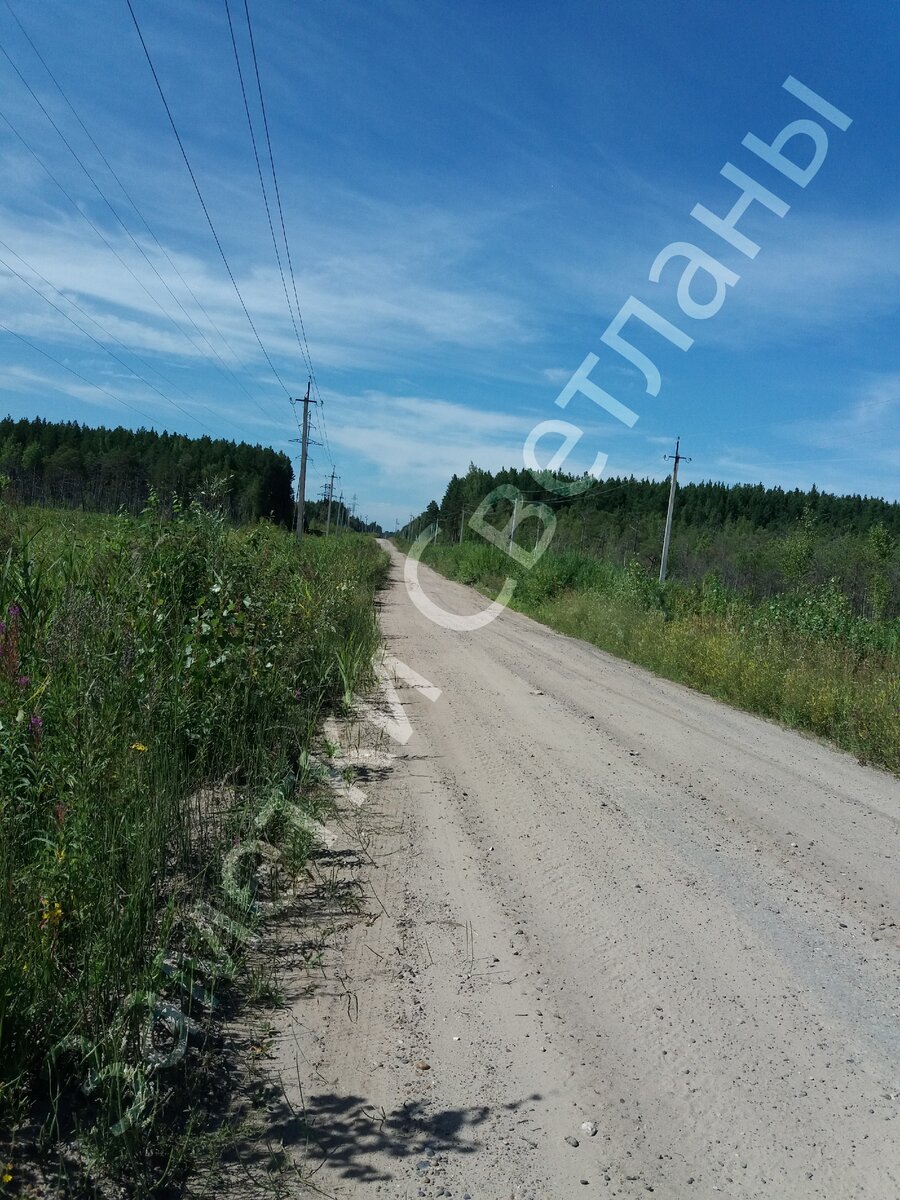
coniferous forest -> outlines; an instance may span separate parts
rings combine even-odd
[[[839,496],[820,491],[705,481],[679,481],[669,562],[669,577],[689,584],[713,574],[727,587],[745,591],[757,599],[834,581],[858,613],[895,617],[900,607],[898,592],[900,525],[900,504],[858,495]],[[495,474],[471,464],[465,476],[452,476],[440,503],[434,501],[398,532],[408,536],[438,522],[440,545],[478,538],[468,524],[473,513],[496,488],[511,484],[531,503],[548,504],[557,520],[551,547],[556,551],[577,550],[623,566],[633,561],[651,573],[658,571],[669,490],[669,481],[614,477],[597,481],[570,497],[549,485],[580,482],[573,477],[545,475],[543,485],[524,469],[504,469]],[[512,517],[512,502],[500,497],[483,514],[489,523],[502,529]],[[539,533],[537,521],[522,509],[517,542],[530,547]]]
[[[73,422],[57,423],[38,418],[15,420],[8,417],[0,422],[0,475],[7,476],[9,496],[19,504],[74,508],[90,512],[141,512],[152,490],[167,504],[176,497],[186,501],[217,479],[217,492],[228,516],[240,522],[266,517],[287,524],[293,517],[292,466],[288,456],[271,448],[204,436],[199,438],[144,429],[92,428]]]

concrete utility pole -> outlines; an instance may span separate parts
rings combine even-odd
[[[331,516],[335,473],[333,468],[329,482],[327,496],[328,504],[327,508],[326,529],[326,536],[328,536],[330,529]]]
[[[316,402],[310,399],[310,393],[311,381],[308,381],[306,397],[301,400],[293,400],[292,403],[303,403],[302,433],[301,440],[301,456],[298,487],[298,494],[295,531],[298,539],[302,539],[304,528],[305,493],[307,459],[309,436],[309,405]]]
[[[518,511],[518,495],[514,499],[514,504],[512,517],[510,525],[510,530],[508,547],[510,551],[514,543],[517,525]]]
[[[675,497],[677,486],[678,465],[680,461],[692,461],[679,454],[680,443],[680,436],[676,440],[676,447],[674,456],[665,455],[665,459],[673,459],[673,465],[668,506],[659,576],[659,584],[665,583],[671,534]]]

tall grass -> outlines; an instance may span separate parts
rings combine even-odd
[[[517,565],[497,547],[474,541],[455,546],[429,546],[423,560],[448,576],[496,595],[508,575],[518,580],[511,605],[550,626],[738,706],[828,738],[867,761],[900,773],[900,620],[878,621],[854,615],[846,597],[834,582],[812,588],[799,588],[761,603],[726,588],[714,574],[691,586],[672,581],[662,587],[634,560],[625,568],[576,551],[545,553],[531,572]]]
[[[372,540],[354,536],[296,541],[268,524],[238,530],[197,502],[169,521],[150,510],[138,519],[0,509],[0,1148],[16,1170],[16,1128],[51,1142],[68,1128],[89,1142],[104,1171],[128,1180],[132,1190],[150,1189],[171,1171],[171,1148],[161,1136],[171,1079],[160,1080],[147,1065],[145,996],[183,998],[186,983],[172,978],[171,962],[191,963],[210,950],[186,917],[199,898],[215,899],[224,858],[275,794],[311,808],[316,798],[305,782],[311,740],[322,711],[364,683],[378,639],[372,600],[385,559]],[[222,910],[230,920],[247,919],[232,904]],[[122,1125],[123,1112],[140,1116]]]

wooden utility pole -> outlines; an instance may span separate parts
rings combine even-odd
[[[310,399],[310,393],[311,381],[308,381],[307,392],[304,399],[291,401],[294,403],[303,403],[303,412],[301,442],[301,456],[298,487],[298,492],[295,533],[298,539],[302,539],[304,528],[305,493],[307,460],[309,436],[309,405],[316,402]]]
[[[676,447],[674,456],[665,455],[665,459],[673,459],[673,465],[667,514],[659,576],[659,584],[665,583],[671,534],[675,497],[677,486],[678,465],[680,461],[692,461],[679,454],[680,443],[680,436],[676,440]]]
[[[464,537],[465,508],[461,510],[459,539],[459,543],[462,544]]]

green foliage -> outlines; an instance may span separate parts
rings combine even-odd
[[[187,916],[198,899],[210,899],[232,920],[251,920],[238,902],[250,884],[222,892],[222,863],[236,841],[276,820],[286,801],[313,816],[322,803],[309,770],[309,748],[320,714],[365,682],[378,640],[372,599],[385,557],[370,538],[295,539],[268,523],[235,530],[206,495],[183,508],[173,520],[162,519],[152,496],[140,518],[89,516],[25,509],[0,511],[0,928],[0,1129],[31,1103],[36,1080],[54,1105],[66,1101],[109,1172],[147,1184],[163,1167],[162,1136],[174,1117],[166,1107],[168,1080],[150,1068],[140,1045],[147,1005],[133,998],[153,993],[179,1001],[187,984],[161,968],[166,961],[209,957],[209,950]],[[128,1108],[139,1116],[121,1137],[108,1136]],[[290,848],[295,861],[308,849],[308,840]],[[90,1097],[73,1102],[84,1085]]]
[[[713,571],[727,589],[762,600],[783,592],[824,585],[834,577],[856,613],[881,621],[900,614],[900,565],[895,546],[900,533],[900,504],[856,496],[834,496],[819,492],[702,482],[679,487],[669,562],[669,578],[698,585]],[[651,577],[657,576],[669,486],[663,481],[615,478],[596,481],[573,497],[558,494],[549,484],[574,480],[541,472],[534,478],[525,470],[502,470],[495,475],[471,465],[465,476],[452,477],[439,508],[440,544],[451,545],[462,539],[477,544],[483,540],[466,524],[474,511],[493,490],[504,486],[518,488],[529,502],[549,504],[557,521],[552,548],[588,552],[599,559],[622,565],[636,558]],[[486,518],[499,529],[510,519],[512,507],[508,498],[494,501]],[[404,536],[421,531],[435,519],[433,504],[404,530]],[[516,536],[520,546],[533,546],[536,522],[527,520]]]
[[[874,619],[879,622],[886,616],[891,596],[891,585],[890,570],[897,558],[897,542],[881,521],[870,528],[866,541],[866,549],[869,562],[869,585],[871,606]]]
[[[73,422],[55,423],[40,419],[15,421],[8,417],[0,422],[0,469],[11,478],[11,490],[21,503],[76,507],[87,511],[116,512],[122,507],[135,514],[142,509],[151,490],[168,500],[175,495],[184,503],[215,478],[226,481],[220,504],[232,519],[247,521],[265,517],[289,524],[293,515],[292,470],[288,456],[272,449],[206,437],[196,438],[147,430],[89,428]]]
[[[658,583],[637,559],[632,559],[625,568],[621,577],[620,590],[624,596],[643,609],[656,609],[660,607],[663,591]]]
[[[786,580],[794,587],[799,587],[807,578],[813,563],[816,531],[816,519],[811,508],[807,506],[796,526],[783,540],[780,550],[783,572]]]

